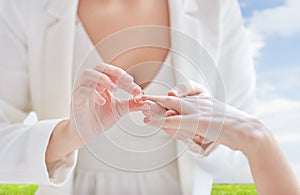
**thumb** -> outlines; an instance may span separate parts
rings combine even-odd
[[[173,88],[174,89],[169,90],[168,94],[169,96],[182,97],[190,96],[199,95],[199,94],[207,91],[202,85],[194,81],[190,80],[189,81],[180,83]]]
[[[117,100],[116,106],[118,111],[120,115],[124,115],[130,112],[132,112],[139,111],[140,109],[140,105],[142,105],[133,98],[129,98],[131,99],[125,99]]]

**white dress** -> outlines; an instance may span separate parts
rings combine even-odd
[[[76,195],[102,194],[109,195],[118,195],[122,194],[139,195],[153,194],[160,195],[166,195],[170,194],[174,195],[181,194],[180,183],[178,172],[176,157],[177,153],[176,148],[176,141],[160,130],[143,124],[143,116],[141,112],[136,112],[125,115],[117,124],[97,138],[85,148],[79,151],[78,161],[75,173],[73,192]],[[91,51],[92,44],[80,21],[77,21],[76,28],[76,32],[74,58],[74,76],[79,68],[93,65],[102,60],[100,55],[95,50]],[[171,64],[170,52],[163,65],[151,83],[143,90],[147,94],[165,95],[170,88],[174,86],[174,77]],[[119,98],[127,98],[131,96],[119,90],[113,94]],[[88,52],[90,54],[85,58]]]

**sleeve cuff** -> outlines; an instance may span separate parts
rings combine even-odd
[[[49,140],[51,136],[52,132],[55,127],[62,119],[56,119],[54,120],[47,120],[38,122],[32,126],[30,135],[29,139],[28,152],[29,161],[30,161],[28,166],[30,170],[35,181],[39,181],[39,184],[51,185],[58,186],[63,185],[68,178],[71,174],[76,164],[77,158],[77,150],[71,153],[62,159],[52,164],[47,167],[45,160],[45,156]]]

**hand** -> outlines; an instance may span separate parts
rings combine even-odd
[[[180,83],[173,88],[174,89],[169,90],[168,95],[171,96],[180,97],[195,96],[200,95],[202,91],[203,93],[204,88],[199,84],[191,80],[190,80],[186,82]],[[161,117],[178,115],[177,111],[176,111],[172,109],[168,109],[164,108],[157,104],[151,101],[148,100],[140,102],[144,105],[141,108],[141,110],[145,116],[144,122],[148,122],[150,118],[159,116]],[[203,137],[199,135],[195,135],[193,139],[188,141],[193,141],[187,144],[189,144],[189,148],[191,151],[199,153],[203,155],[209,154],[209,152],[213,150],[216,146],[217,145],[212,145],[213,142],[204,137]],[[165,132],[171,136],[184,141],[188,138],[187,137],[182,135],[175,129],[164,129]],[[212,148],[211,147],[211,146],[215,147],[214,148],[205,154],[205,148],[206,150]]]
[[[168,96],[183,97],[200,95],[202,91],[205,91],[208,95],[208,93],[205,88],[198,83],[197,83],[192,80],[188,80],[190,81],[180,83],[178,84],[172,89],[168,92]],[[196,134],[193,138],[192,141],[194,141],[189,143],[189,150],[202,155],[208,155],[218,146],[217,144],[213,144],[214,142],[200,135]],[[166,114],[168,116],[176,115],[177,112],[173,110],[168,110]],[[175,132],[170,130],[169,128],[169,132]]]
[[[190,81],[180,83],[175,86],[175,87],[168,91],[168,96],[182,97],[191,96],[199,95],[202,91],[204,89],[201,85],[197,83],[192,80],[188,80]]]
[[[120,100],[112,96],[111,92],[117,89],[118,87],[134,95],[137,95],[141,93],[141,89],[138,85],[134,83],[133,78],[122,69],[106,64],[103,66],[97,66],[92,69],[86,69],[81,76],[77,85],[73,93],[71,115],[71,127],[77,130],[79,143],[82,146],[98,135],[112,126],[124,115],[130,111],[138,111],[139,105],[133,98],[128,100]]]
[[[257,120],[253,120],[253,117],[228,105],[226,105],[216,100],[213,100],[207,91],[202,86],[200,92],[197,96],[188,96],[181,98],[169,96],[143,96],[141,101],[151,101],[157,104],[165,110],[165,116],[162,114],[158,115],[149,109],[148,114],[145,109],[143,112],[146,117],[144,122],[150,125],[162,128],[167,133],[172,136],[182,139],[192,139],[197,143],[201,145],[205,152],[208,152],[205,147],[211,146],[210,142],[221,143],[235,150],[244,148],[242,136],[243,137],[247,136],[248,130],[257,125]],[[168,110],[174,110],[178,115],[167,116]],[[204,139],[212,141],[204,143]]]

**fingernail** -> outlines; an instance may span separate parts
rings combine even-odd
[[[104,105],[106,103],[105,99],[99,98],[98,97],[96,103],[98,103],[100,105]]]
[[[150,120],[150,118],[146,117],[144,119],[144,123],[148,123]]]
[[[139,94],[135,95],[135,97],[140,99],[144,94],[144,92],[142,90]]]
[[[131,94],[135,95],[136,96],[142,94],[140,93],[144,94],[144,93],[140,87],[139,86],[135,86],[132,91]]]
[[[137,104],[140,100],[141,102],[142,95],[143,97],[144,92],[143,92],[139,93],[139,94],[134,96],[134,100]]]
[[[117,86],[113,83],[111,83],[110,86],[112,91],[115,91],[117,88]]]
[[[171,96],[178,96],[178,92],[175,90],[169,90],[168,95]]]

